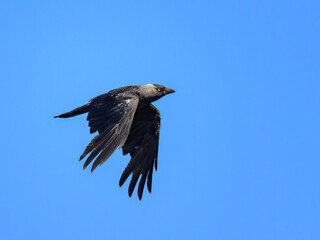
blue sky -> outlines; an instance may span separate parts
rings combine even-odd
[[[319,48],[320,36],[319,1],[67,1],[2,1],[0,9],[0,31],[1,125],[0,212],[0,234],[2,239],[215,239],[221,240],[294,239],[320,239],[320,187],[319,164],[320,152],[320,87]],[[84,104],[93,97],[118,87],[156,82],[173,89],[177,92],[154,103],[161,111],[162,120],[158,171],[154,175],[152,195],[146,192],[140,202],[135,191],[131,199],[127,194],[128,182],[120,189],[117,183],[129,159],[118,151],[92,174],[83,170],[78,158],[91,139],[85,116],[68,119],[53,119],[54,116]]]

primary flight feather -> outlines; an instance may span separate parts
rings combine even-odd
[[[151,103],[170,93],[174,93],[175,91],[160,85],[154,84],[130,86],[115,89],[94,98],[87,104],[66,113],[54,117],[57,118],[68,118],[88,112],[87,120],[89,121],[90,133],[99,132],[88,145],[83,153],[80,157],[80,161],[89,154],[84,164],[83,170],[93,161],[91,172],[93,172],[98,165],[102,165],[112,154],[118,148],[122,148],[124,155],[130,153],[131,159],[121,176],[119,183],[120,187],[122,186],[128,177],[132,174],[132,176],[128,191],[130,198],[140,176],[141,176],[138,188],[138,195],[141,200],[146,179],[148,191],[151,193],[153,166],[157,171],[157,163],[159,139],[160,127],[160,111],[154,106]]]

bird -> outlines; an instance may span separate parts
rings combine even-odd
[[[147,180],[147,188],[150,194],[152,186],[153,167],[157,172],[160,128],[160,111],[151,103],[167,95],[176,91],[158,84],[147,84],[141,85],[127,86],[112,90],[104,94],[95,97],[86,104],[71,111],[53,117],[56,118],[68,118],[87,113],[87,119],[91,134],[98,132],[98,133],[87,146],[80,157],[79,162],[89,154],[84,163],[83,170],[92,162],[91,173],[100,165],[106,162],[117,148],[122,148],[123,155],[130,154],[131,159],[121,175],[119,182],[120,188],[132,173],[132,175],[128,190],[129,197],[131,197],[140,176],[138,191],[139,200],[141,201],[146,180]]]

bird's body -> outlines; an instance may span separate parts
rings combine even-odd
[[[56,116],[60,118],[68,118],[88,112],[87,120],[89,121],[90,133],[98,132],[86,148],[80,159],[81,160],[90,153],[83,166],[84,170],[94,159],[91,172],[99,165],[103,164],[112,154],[118,148],[122,148],[124,156],[130,152],[131,160],[121,176],[119,183],[121,187],[128,177],[132,174],[132,178],[129,187],[129,195],[130,197],[141,174],[138,190],[139,199],[141,199],[145,182],[147,179],[147,186],[150,193],[152,180],[153,166],[157,171],[157,160],[160,126],[160,111],[150,103],[155,101],[167,94],[175,92],[173,90],[156,84],[147,84],[145,85],[129,86],[115,89],[94,98],[87,104],[66,113]]]

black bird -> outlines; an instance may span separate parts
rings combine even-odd
[[[160,85],[154,84],[130,86],[115,89],[91,99],[88,104],[84,105],[69,112],[56,116],[54,118],[68,118],[88,112],[87,120],[89,121],[90,133],[95,133],[97,130],[99,134],[94,137],[80,157],[80,162],[86,155],[90,153],[84,164],[83,170],[94,160],[91,170],[92,173],[98,165],[102,165],[112,154],[118,148],[122,148],[123,155],[130,153],[131,159],[121,176],[119,183],[120,187],[122,186],[128,177],[132,174],[132,176],[128,191],[130,198],[141,174],[138,190],[139,199],[141,200],[146,179],[148,191],[151,193],[153,166],[157,171],[157,166],[160,126],[160,111],[151,103],[170,93],[174,93],[175,91]]]

